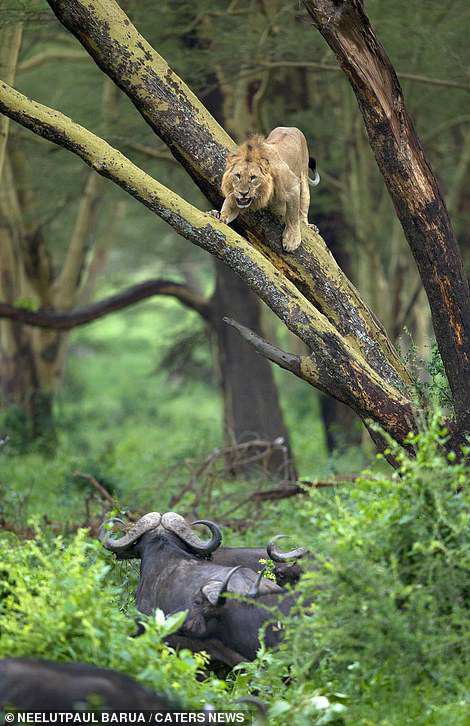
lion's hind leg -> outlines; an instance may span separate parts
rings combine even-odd
[[[302,176],[300,183],[300,219],[308,225],[308,216],[310,201],[310,191],[308,182],[308,178],[306,176]]]
[[[286,202],[285,227],[282,238],[283,249],[288,252],[293,252],[301,245],[300,218],[300,185],[297,185],[291,192]]]
[[[305,222],[314,232],[318,234],[319,230],[317,226],[313,223],[309,223],[308,219],[308,215],[310,202],[310,193],[308,176],[302,178],[300,184],[300,192],[301,196],[300,203],[300,209],[301,221]]]

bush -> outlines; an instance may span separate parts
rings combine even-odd
[[[81,530],[69,541],[37,535],[36,539],[23,542],[12,536],[3,535],[0,540],[2,555],[0,566],[0,652],[2,657],[31,656],[53,660],[87,662],[125,672],[147,686],[183,703],[198,707],[208,701],[215,703],[224,693],[225,683],[215,678],[198,681],[205,663],[205,657],[182,650],[177,654],[162,643],[165,637],[180,626],[181,613],[165,620],[161,612],[146,620],[146,632],[138,638],[132,638],[137,628],[131,612],[126,616],[118,607],[120,589],[113,581],[99,544],[89,541],[86,530]]]
[[[246,689],[249,680],[264,700],[272,700],[272,723],[339,723],[372,725],[433,724],[468,724],[470,672],[470,615],[469,466],[456,462],[454,454],[441,455],[447,432],[441,429],[438,415],[433,415],[428,429],[407,442],[416,449],[416,457],[410,460],[397,448],[392,451],[401,466],[392,476],[365,473],[350,492],[340,488],[331,496],[319,490],[311,491],[302,515],[304,534],[314,529],[320,568],[303,579],[303,597],[310,603],[309,612],[288,617],[285,641],[278,652],[261,653],[256,663],[240,667],[235,689]]]

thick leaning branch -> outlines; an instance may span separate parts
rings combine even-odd
[[[210,316],[209,305],[197,295],[186,285],[164,280],[149,280],[131,287],[121,292],[89,305],[66,313],[58,313],[45,309],[34,311],[0,302],[0,317],[35,327],[66,331],[104,317],[150,297],[161,295],[176,297],[183,305],[197,312],[207,321]]]
[[[458,430],[470,432],[470,292],[459,249],[437,181],[424,154],[405,105],[399,81],[387,55],[373,32],[360,0],[304,0],[304,5],[316,26],[334,52],[354,91],[365,123],[371,145],[413,254],[429,301],[434,330],[452,391]]]
[[[316,382],[317,387],[349,405],[362,418],[375,420],[400,442],[415,425],[411,402],[397,389],[382,379],[347,339],[342,338],[330,322],[257,250],[246,240],[224,224],[197,209],[145,173],[107,143],[62,114],[29,99],[0,81],[0,111],[41,136],[75,153],[99,173],[114,182],[170,224],[179,234],[224,262],[244,280],[289,328],[305,342],[312,351],[306,373]]]
[[[87,1],[83,0],[48,0],[49,4],[63,25],[75,35],[100,67],[126,93],[147,122],[167,145],[175,157],[190,174],[211,203],[221,208],[220,182],[227,152],[234,149],[234,143],[184,83],[138,32],[114,0]],[[293,255],[282,252],[281,238],[282,228],[276,217],[268,212],[242,214],[238,223],[251,243],[323,313],[343,337],[363,355],[382,378],[394,386],[403,388],[409,381],[408,374],[390,342],[384,329],[339,267],[320,236],[305,227],[302,231],[303,244]]]

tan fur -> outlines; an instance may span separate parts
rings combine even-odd
[[[228,224],[237,217],[241,209],[249,209],[256,211],[269,206],[281,216],[285,223],[283,235],[283,248],[287,251],[294,251],[301,243],[300,220],[308,224],[308,212],[310,197],[308,182],[308,166],[309,158],[307,144],[304,136],[298,128],[277,127],[266,138],[257,135],[249,138],[238,147],[237,152],[228,156],[221,187],[225,200],[220,213],[215,213],[223,221]]]

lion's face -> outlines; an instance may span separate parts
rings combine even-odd
[[[272,180],[269,170],[269,164],[266,160],[254,161],[250,161],[234,159],[229,157],[227,164],[227,168],[222,181],[222,190],[225,196],[233,195],[237,206],[241,209],[246,209],[251,206],[254,210],[265,206],[269,200],[272,190]]]

